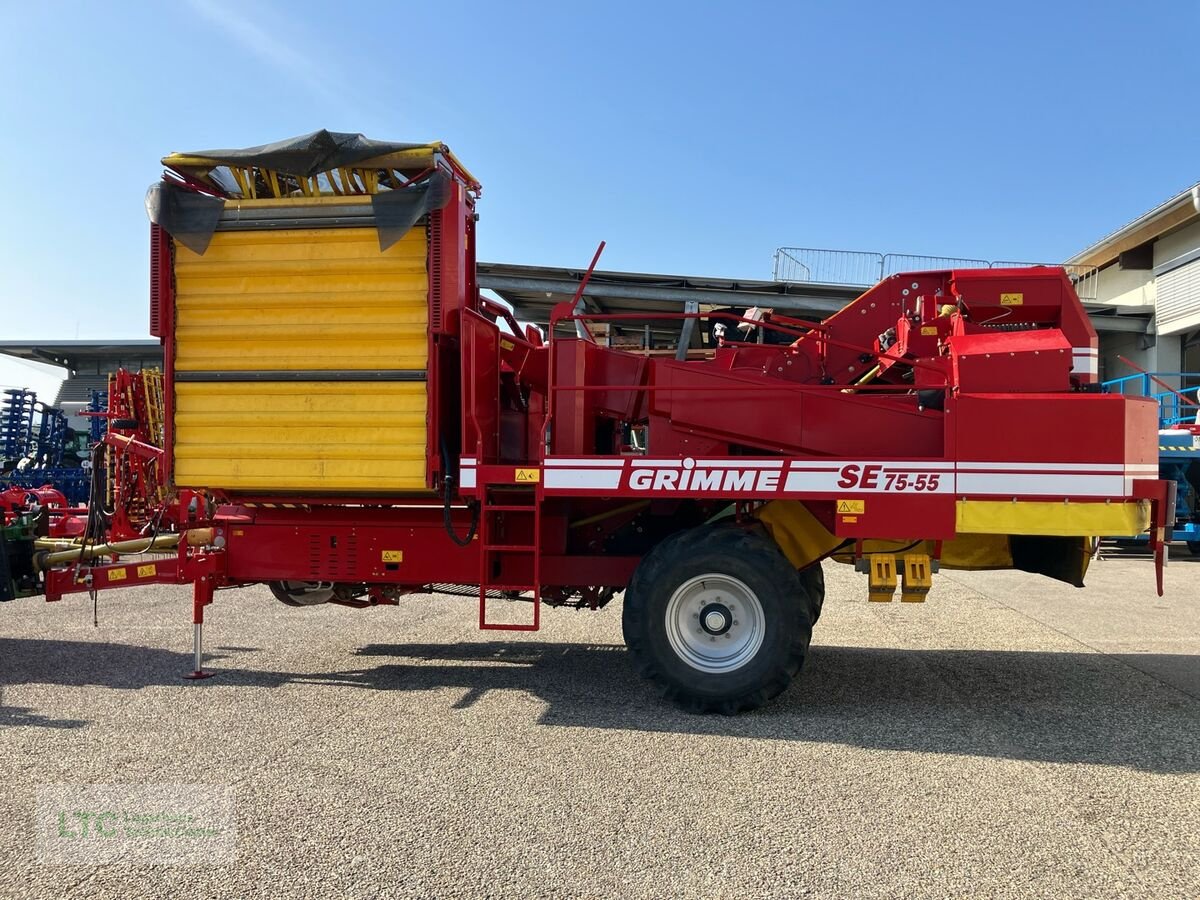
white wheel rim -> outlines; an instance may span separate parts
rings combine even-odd
[[[762,607],[755,593],[743,582],[728,575],[708,574],[690,579],[675,590],[667,604],[665,616],[666,633],[671,646],[677,656],[693,668],[706,673],[727,673],[742,667],[755,657],[764,642],[765,618]]]

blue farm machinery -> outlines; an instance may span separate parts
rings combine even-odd
[[[1176,484],[1176,504],[1174,525],[1167,539],[1186,543],[1192,555],[1200,555],[1200,425],[1197,420],[1200,413],[1200,372],[1147,372],[1140,369],[1137,373],[1103,382],[1102,387],[1106,392],[1154,399],[1158,405],[1159,419],[1158,444],[1160,478]],[[1177,382],[1181,387],[1173,387],[1171,382]]]

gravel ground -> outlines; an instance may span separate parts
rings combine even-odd
[[[27,599],[0,607],[0,897],[550,896],[1200,896],[1200,564],[1179,560],[1169,568],[1167,598],[1154,597],[1151,564],[1128,556],[1096,563],[1086,592],[1018,573],[944,573],[925,604],[868,605],[864,580],[843,566],[827,566],[828,598],[803,678],[769,708],[736,718],[695,717],[663,705],[634,674],[621,643],[619,601],[600,613],[549,611],[540,635],[478,633],[470,599],[414,598],[395,609],[286,608],[258,588],[218,594],[206,633],[215,679],[187,683],[190,595],[178,589],[130,589],[101,595],[97,629],[85,597],[52,604]],[[175,783],[231,785],[236,800],[236,861],[218,865],[53,866],[37,861],[33,824],[36,790],[45,783]]]

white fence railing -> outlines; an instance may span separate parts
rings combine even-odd
[[[898,272],[974,268],[1008,268],[1060,264],[1001,261],[893,253],[883,254],[871,252],[809,248],[782,247],[775,250],[773,278],[778,281],[869,287]],[[1097,268],[1089,266],[1062,266],[1072,281],[1081,300],[1088,301],[1096,299]]]

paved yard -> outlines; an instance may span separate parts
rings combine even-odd
[[[184,590],[133,589],[101,595],[99,629],[83,596],[54,605],[28,600],[0,605],[0,897],[489,895],[752,896],[1200,896],[1200,562],[1173,561],[1166,599],[1155,598],[1148,561],[1125,556],[1096,563],[1085,592],[1018,573],[945,573],[923,606],[866,604],[864,580],[843,566],[828,566],[829,596],[804,676],[773,706],[739,718],[691,717],[659,702],[634,674],[621,643],[619,601],[600,613],[550,611],[540,635],[480,634],[469,599],[415,598],[394,609],[286,608],[260,588],[220,593],[210,612],[207,645],[219,677],[194,684],[177,677],[189,668],[189,594]],[[187,782],[233,787],[236,813],[236,862],[217,866],[48,866],[35,859],[33,813],[38,784]]]

